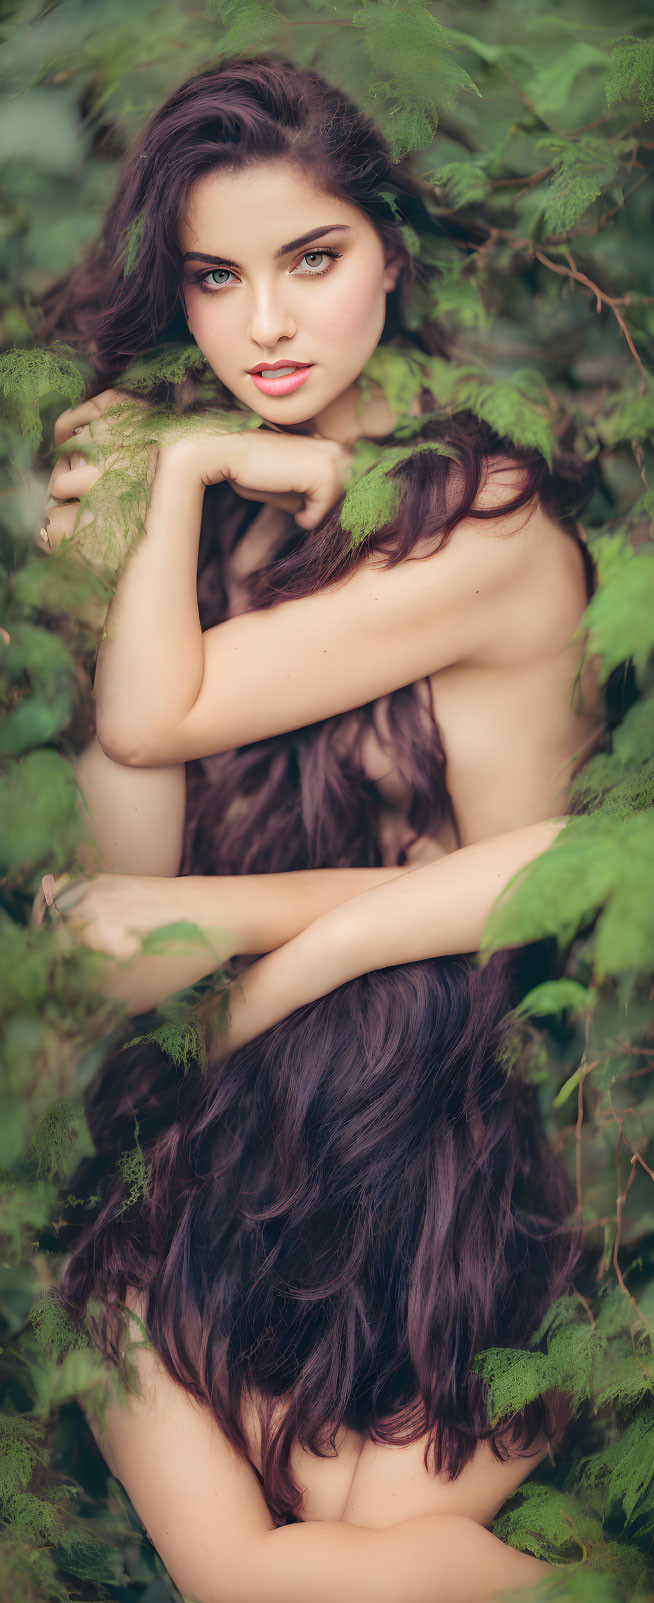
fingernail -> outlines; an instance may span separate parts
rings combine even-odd
[[[75,435],[79,434],[82,430],[83,426],[79,425],[74,428],[73,433]]]
[[[40,530],[40,537],[44,544],[51,550],[51,543],[46,529],[43,526]]]
[[[54,876],[50,873],[43,876],[41,881],[42,889],[47,907],[54,907],[54,901],[53,893],[54,883]]]

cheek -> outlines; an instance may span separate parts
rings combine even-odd
[[[347,340],[357,344],[364,343],[372,327],[376,329],[380,316],[384,315],[385,300],[379,279],[363,281],[359,277],[345,285],[342,281],[331,290],[320,309],[321,325],[330,338]]]
[[[209,359],[219,350],[222,361],[229,361],[233,321],[226,316],[224,307],[218,308],[219,294],[213,297],[200,291],[186,297],[186,314],[188,327],[202,353]]]

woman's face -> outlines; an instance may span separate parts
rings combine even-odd
[[[355,206],[325,195],[298,167],[279,158],[233,173],[214,171],[195,182],[178,235],[184,258],[182,293],[189,330],[218,378],[236,397],[269,422],[294,428],[309,421],[327,437],[342,438],[351,424],[358,395],[356,381],[377,345],[384,326],[387,293],[395,287],[401,264],[399,256],[392,257],[367,217]],[[264,393],[249,371],[266,362],[309,364],[306,378],[288,393]]]

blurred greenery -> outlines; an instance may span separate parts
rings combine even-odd
[[[125,1603],[163,1603],[178,1595],[88,1432],[77,1398],[103,1385],[92,1352],[77,1346],[47,1299],[58,1248],[53,1227],[68,1178],[89,1140],[81,1111],[84,1088],[121,1031],[120,1011],[102,999],[96,983],[102,960],[27,924],[41,874],[73,866],[81,822],[69,760],[89,719],[84,687],[97,644],[95,622],[120,552],[85,567],[64,552],[48,559],[38,545],[56,415],[89,387],[91,367],[76,351],[35,348],[34,313],[42,292],[96,238],[128,144],[169,90],[191,73],[239,50],[273,49],[335,81],[373,116],[399,158],[409,151],[432,186],[434,210],[474,219],[483,241],[429,241],[429,280],[411,290],[410,327],[436,316],[449,334],[453,359],[417,364],[407,347],[379,347],[368,368],[405,412],[424,372],[443,411],[469,406],[499,431],[550,456],[562,429],[572,424],[577,452],[602,462],[602,479],[583,523],[600,579],[588,611],[589,650],[599,655],[613,698],[611,746],[585,766],[577,782],[578,816],[497,908],[487,931],[487,946],[552,936],[558,942],[561,977],[528,993],[515,1020],[515,1056],[537,1088],[547,1127],[574,1180],[589,1245],[601,1248],[598,1274],[551,1312],[529,1353],[490,1353],[479,1359],[498,1413],[554,1383],[565,1384],[578,1402],[568,1452],[533,1476],[495,1523],[499,1535],[560,1565],[542,1591],[551,1600],[645,1598],[653,1526],[654,1110],[649,1002],[654,942],[653,714],[651,653],[654,636],[652,441],[654,431],[651,155],[654,145],[654,33],[650,12],[634,4],[618,16],[607,0],[442,0],[342,0],[195,0],[62,0],[49,6],[4,4],[0,24],[2,199],[0,230],[2,537],[0,669],[6,714],[0,739],[4,786],[0,923],[4,1032],[0,1094],[1,1216],[0,1590],[6,1603],[106,1598]],[[397,494],[376,453],[363,443],[343,520],[361,538]],[[131,373],[131,388],[146,392],[163,359],[145,357]],[[190,1025],[186,1014],[168,1046],[185,1063]],[[181,380],[189,358],[183,350],[166,354],[171,384]],[[425,256],[428,244],[406,227],[408,249]],[[134,1154],[126,1156],[126,1185],[139,1185]]]

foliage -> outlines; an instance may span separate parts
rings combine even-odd
[[[572,817],[553,846],[500,901],[486,931],[486,947],[551,937],[559,952],[557,977],[526,992],[516,1013],[510,1054],[534,1084],[551,1137],[570,1169],[591,1260],[573,1296],[552,1309],[528,1351],[495,1350],[477,1358],[497,1416],[554,1385],[568,1389],[575,1409],[565,1450],[536,1472],[495,1521],[496,1534],[557,1566],[537,1594],[556,1602],[618,1603],[647,1596],[646,1558],[654,1533],[652,1359],[654,1200],[652,1053],[647,1007],[654,943],[652,490],[654,306],[647,188],[654,109],[654,42],[645,13],[634,8],[617,22],[608,1],[490,0],[483,6],[424,0],[206,0],[96,0],[91,8],[63,0],[44,8],[25,1],[4,8],[1,42],[6,98],[0,112],[4,167],[0,455],[4,465],[0,675],[3,693],[0,948],[3,1039],[0,1093],[1,1381],[5,1406],[0,1421],[0,1589],[7,1603],[101,1599],[158,1603],[177,1595],[91,1442],[76,1398],[100,1407],[106,1378],[85,1336],[68,1325],[52,1287],[58,1261],[56,1222],[77,1159],[91,1149],[80,1105],[88,1080],[125,1031],[120,1011],[99,992],[102,958],[28,922],[42,873],[73,870],[85,825],[70,761],[88,726],[88,679],[114,577],[142,528],[156,448],[192,426],[259,427],[256,413],[221,413],[219,387],[193,344],[152,348],[122,375],[136,401],[106,416],[84,453],[106,470],[82,504],[75,534],[51,559],[38,546],[55,417],[91,389],[89,362],[62,344],[40,350],[31,335],[33,305],[52,278],[74,266],[97,234],[124,152],[150,112],[182,77],[237,51],[276,50],[340,83],[382,128],[397,159],[410,150],[429,189],[429,210],[452,227],[424,237],[405,218],[402,233],[418,268],[407,306],[410,330],[438,318],[454,355],[448,361],[398,339],[377,348],[366,369],[401,415],[394,448],[358,442],[342,522],[358,541],[399,505],[402,461],[419,448],[410,404],[423,383],[432,390],[435,419],[469,408],[508,439],[539,450],[549,463],[564,436],[602,472],[582,529],[597,567],[598,587],[586,614],[585,654],[595,654],[613,700],[612,734],[578,772]],[[202,1058],[211,1008],[191,1009],[177,999],[137,1026],[186,1072]],[[149,1184],[137,1126],[120,1163],[127,1207]],[[130,275],[139,256],[142,218],[124,240],[123,273]],[[196,938],[180,928],[155,933],[152,943]],[[197,390],[192,417],[178,400],[191,379]],[[146,414],[138,401],[156,392],[157,405]]]

